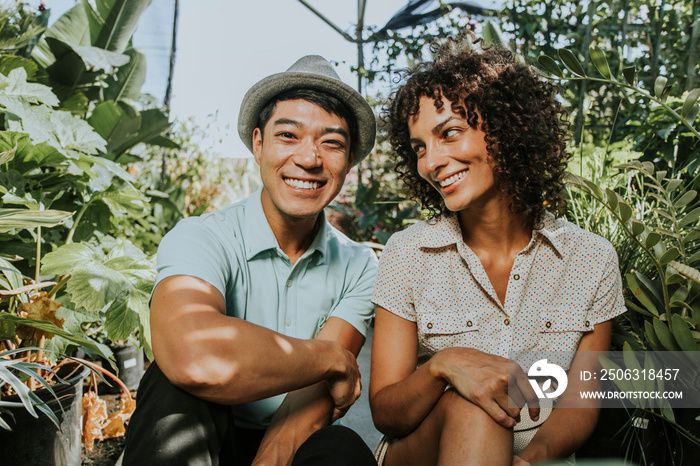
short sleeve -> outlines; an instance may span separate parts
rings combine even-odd
[[[414,272],[419,266],[419,249],[416,241],[412,241],[406,230],[393,235],[388,242],[380,257],[372,302],[377,305],[407,320],[416,322],[416,314],[413,299],[412,286],[415,281],[413,277]]]
[[[358,249],[351,259],[352,265],[346,278],[346,286],[342,297],[328,315],[343,319],[359,331],[362,335],[366,336],[370,321],[374,313],[374,308],[371,299],[377,271],[377,260],[374,252],[367,248]]]
[[[622,282],[617,255],[613,247],[609,244],[609,251],[606,258],[603,271],[589,315],[591,323],[596,324],[610,320],[616,316],[626,312],[626,308],[622,288]]]
[[[231,267],[224,247],[211,229],[199,218],[188,218],[179,222],[174,229],[165,235],[159,246],[157,253],[157,271],[156,284],[165,278],[177,275],[186,275],[195,277],[207,282],[216,288],[225,297],[231,271]]]

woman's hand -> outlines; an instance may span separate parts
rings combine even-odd
[[[531,463],[528,462],[516,455],[514,455],[513,458],[512,466],[530,466]]]
[[[481,408],[503,427],[512,428],[520,417],[520,407],[528,404],[530,417],[535,420],[539,417],[539,403],[536,395],[529,383],[527,376],[515,361],[468,348],[454,347],[439,351],[429,362],[436,376],[446,381],[463,397]]]

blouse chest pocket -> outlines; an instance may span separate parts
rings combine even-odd
[[[433,354],[443,349],[455,346],[477,348],[481,347],[479,327],[479,321],[476,315],[470,312],[459,309],[431,310],[426,309],[419,314],[417,323],[420,343],[419,356],[426,354]]]
[[[558,308],[539,312],[538,320],[538,332],[539,336],[538,349],[542,350],[551,351],[572,352],[576,350],[583,333],[593,330],[593,326],[589,318],[587,310],[583,309],[581,310]]]

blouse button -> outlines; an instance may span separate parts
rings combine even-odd
[[[506,326],[510,324],[510,323],[509,319],[505,319],[504,322],[504,323]]]
[[[468,321],[466,325],[468,326],[466,327],[472,327],[473,323],[472,325],[472,321]]]
[[[585,326],[588,327],[590,326],[590,322],[588,321],[589,320],[585,321]]]
[[[546,328],[551,328],[552,324],[552,323],[548,321],[547,323],[546,321],[546,325],[545,323]]]
[[[513,278],[515,279],[513,280],[518,280],[520,279],[520,275],[516,273],[517,274],[514,274]]]
[[[430,321],[427,325],[428,330],[429,329],[432,329],[433,327],[432,321],[431,323]]]

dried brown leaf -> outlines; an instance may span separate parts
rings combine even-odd
[[[85,444],[87,451],[92,452],[95,439],[102,440],[102,427],[107,417],[107,411],[106,402],[98,397],[95,391],[89,391],[83,395],[82,404],[83,428],[83,443]]]
[[[121,402],[119,410],[108,417],[107,421],[103,429],[103,438],[111,438],[120,437],[125,434],[125,424],[130,418],[135,408],[135,400],[131,397],[129,393],[123,392],[120,398]]]
[[[48,321],[62,329],[64,320],[56,317],[56,312],[62,305],[47,296],[45,291],[32,297],[28,303],[24,303],[19,306],[19,316],[30,319]],[[39,340],[42,336],[46,338],[52,338],[54,334],[23,325],[17,326],[17,335],[23,339],[28,339]]]

